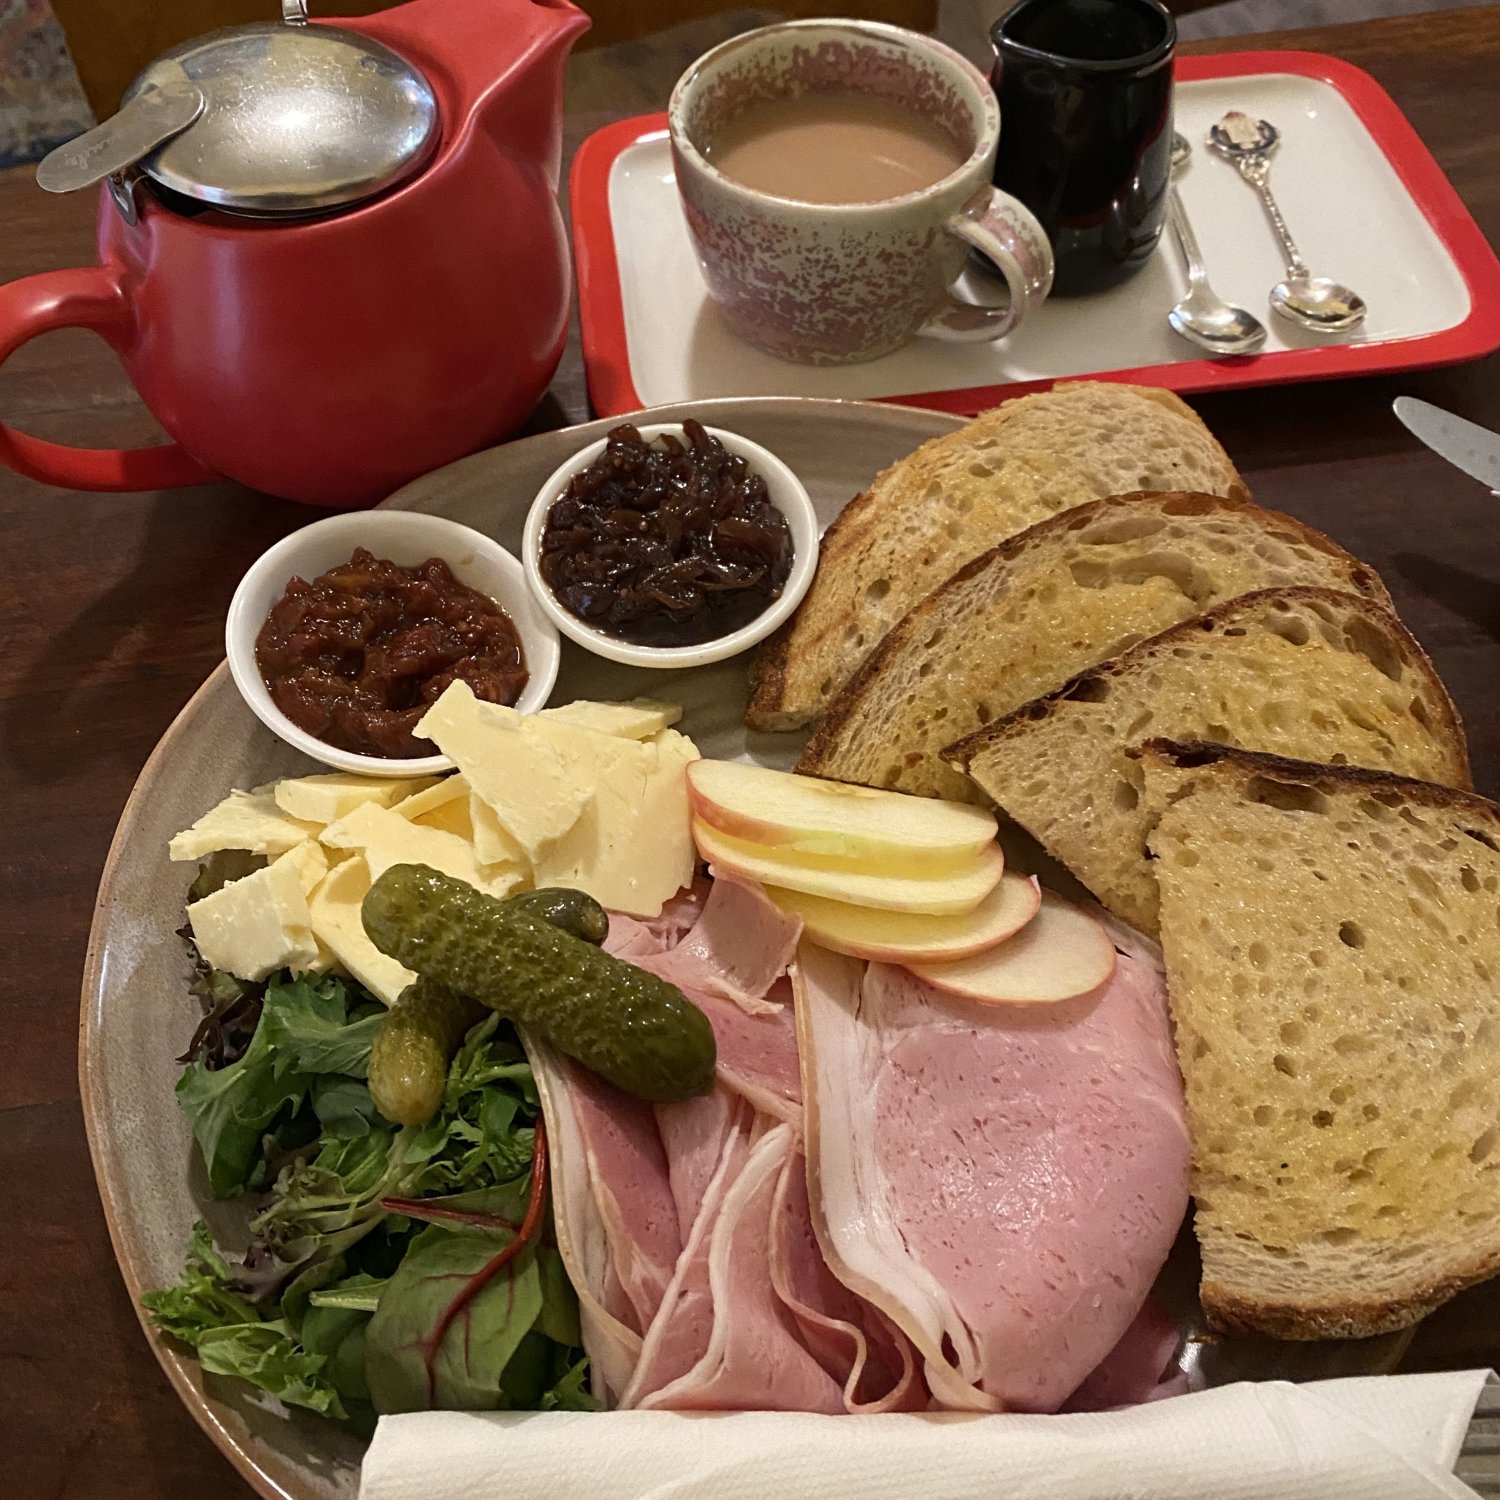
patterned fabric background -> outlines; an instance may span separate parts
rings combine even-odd
[[[59,26],[47,0],[0,0],[0,168],[36,160],[54,145],[74,136],[94,122],[80,87]]]

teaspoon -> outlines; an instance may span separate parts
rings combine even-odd
[[[1225,355],[1252,353],[1264,343],[1267,331],[1263,324],[1248,310],[1229,304],[1216,294],[1209,283],[1197,239],[1175,186],[1169,186],[1168,217],[1186,262],[1189,285],[1189,293],[1169,311],[1168,322],[1179,335],[1215,353]],[[1185,164],[1192,150],[1183,135],[1174,132],[1172,147],[1172,167],[1174,173]]]
[[[1270,299],[1274,312],[1303,327],[1324,332],[1343,332],[1358,326],[1364,319],[1368,308],[1359,294],[1329,278],[1312,276],[1293,240],[1269,185],[1270,157],[1280,143],[1280,132],[1267,121],[1255,119],[1239,111],[1231,111],[1209,131],[1208,146],[1229,161],[1260,196],[1283,252],[1287,276],[1272,289]]]

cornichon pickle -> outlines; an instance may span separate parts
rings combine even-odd
[[[506,907],[534,915],[579,939],[597,946],[609,935],[609,921],[607,912],[595,898],[582,891],[561,887],[545,887],[536,890],[515,894],[505,899]]]
[[[673,986],[640,969],[616,959],[523,910],[423,865],[396,865],[383,872],[362,903],[364,928],[376,947],[412,970],[477,1000],[546,1037],[557,1048],[627,1092],[649,1100],[674,1101],[709,1092],[714,1082],[715,1041],[706,1017]]]
[[[381,1115],[397,1124],[420,1124],[433,1116],[441,1105],[449,1066],[467,1031],[487,1013],[480,1003],[421,977],[401,994],[378,1030],[371,1054],[368,1076],[372,1097]],[[508,897],[507,905],[529,913],[587,942],[600,943],[608,934],[608,917],[603,907],[587,893],[567,888],[545,888]]]
[[[375,1106],[386,1119],[403,1125],[423,1123],[435,1114],[442,1102],[449,1065],[467,1031],[486,1015],[486,1007],[427,978],[420,977],[403,991],[376,1031],[368,1069],[368,1083]]]

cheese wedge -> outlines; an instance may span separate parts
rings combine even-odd
[[[272,787],[262,787],[249,792],[236,790],[169,842],[169,857],[175,861],[197,860],[222,850],[241,850],[274,859],[317,833],[317,824],[292,817],[277,805]]]
[[[452,801],[462,798],[466,799],[470,794],[469,784],[461,774],[453,774],[442,778],[394,804],[392,810],[412,820],[421,818]]]
[[[282,855],[266,867],[230,883],[210,895],[188,905],[187,916],[197,948],[207,964],[249,981],[260,981],[280,968],[307,969],[319,959],[303,876],[316,866],[318,857],[297,849]]]
[[[472,845],[453,833],[411,822],[394,811],[369,802],[357,806],[350,814],[323,830],[321,842],[334,848],[353,849],[363,854],[373,881],[393,864],[424,864],[496,896],[508,895],[521,881],[519,871],[487,871],[480,868]]]
[[[541,720],[561,722],[602,733],[640,740],[649,740],[681,719],[683,709],[677,704],[642,698],[621,702],[597,702],[582,700],[541,711],[536,717]]]
[[[455,680],[417,724],[416,733],[433,741],[466,777],[474,793],[492,809],[502,827],[512,836],[529,862],[535,862],[542,849],[571,829],[593,795],[589,784],[568,773],[556,748],[544,736],[524,731],[531,721],[511,709],[478,700],[465,682]]]
[[[696,857],[690,830],[684,767],[699,754],[689,738],[669,729],[647,744],[621,740],[615,753],[597,755],[591,769],[596,797],[567,835],[550,848],[537,863],[533,873],[536,886],[561,885],[583,890],[611,909],[646,918],[659,914],[663,904],[692,880]]]
[[[281,780],[273,786],[273,795],[277,806],[289,816],[304,821],[324,825],[336,821],[364,802],[371,802],[388,808],[432,785],[431,778],[399,779],[363,777],[341,773],[330,773]]]
[[[502,824],[494,810],[477,795],[471,795],[465,807],[475,854],[481,867],[499,866],[529,869],[529,862],[521,846]]]
[[[333,867],[313,893],[309,905],[313,933],[351,976],[362,984],[387,1005],[393,1005],[401,993],[418,976],[378,950],[365,933],[360,915],[363,900],[373,882],[364,858],[355,856]]]

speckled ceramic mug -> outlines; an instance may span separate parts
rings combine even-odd
[[[736,334],[763,350],[798,363],[832,364],[874,360],[918,335],[961,341],[994,340],[1010,332],[1049,293],[1053,271],[1052,253],[1040,224],[1022,204],[990,185],[1001,125],[998,104],[984,76],[957,53],[927,37],[882,23],[830,18],[777,24],[732,39],[699,58],[678,81],[669,103],[669,127],[678,187],[709,293]],[[708,158],[717,133],[751,105],[815,92],[851,92],[885,98],[940,124],[966,155],[958,169],[923,190],[873,202],[815,205],[754,190],[724,175]],[[979,250],[1004,278],[1010,297],[1001,307],[977,306],[956,296],[953,289],[971,249]]]

